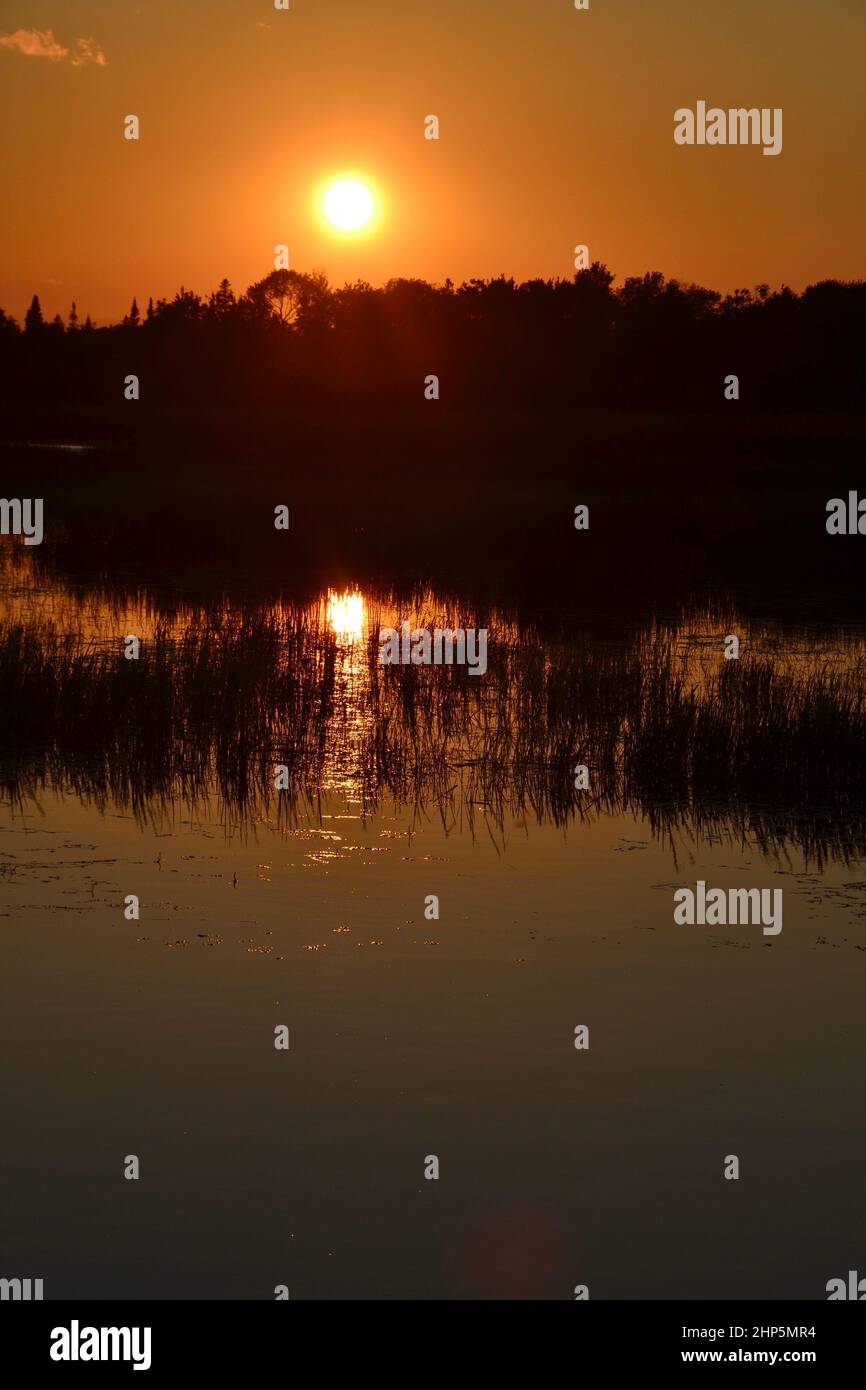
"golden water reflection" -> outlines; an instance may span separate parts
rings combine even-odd
[[[364,816],[386,802],[438,814],[448,829],[471,825],[478,812],[498,831],[511,815],[556,823],[642,810],[660,831],[804,842],[808,852],[849,854],[862,842],[866,813],[866,641],[862,630],[749,624],[731,603],[711,605],[617,634],[578,622],[562,628],[493,607],[483,610],[420,585],[403,593],[332,585],[311,596],[251,602],[228,594],[210,603],[163,602],[150,593],[76,588],[42,572],[23,547],[0,546],[0,683],[6,725],[0,741],[0,798],[22,802],[57,784],[101,805],[133,806],[136,816],[165,816],[218,792],[226,824],[300,815],[323,818],[322,794],[342,797],[341,814]],[[483,680],[465,679],[465,670],[384,667],[377,662],[378,633],[405,623],[413,629],[487,628],[490,664]],[[272,763],[291,766],[290,792],[272,796]],[[591,770],[591,795],[582,795],[572,781],[578,763]],[[141,661],[134,667],[123,658],[129,634],[141,639]],[[724,659],[728,634],[740,638],[739,659]]]
[[[326,607],[327,623],[341,643],[361,642],[365,634],[366,624],[366,607],[363,595],[357,590],[344,590],[341,594],[329,589],[327,594]]]

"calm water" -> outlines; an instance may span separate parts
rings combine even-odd
[[[376,667],[379,625],[474,619],[452,596],[333,593],[257,606],[225,600],[206,609],[71,589],[37,576],[16,552],[4,571],[6,735],[0,824],[3,1149],[2,1272],[44,1278],[46,1297],[270,1298],[281,1283],[297,1298],[571,1297],[580,1283],[596,1298],[824,1298],[826,1281],[862,1263],[866,921],[861,734],[850,700],[863,684],[863,634],[751,630],[736,614],[705,611],[608,640],[488,612],[489,673]],[[784,929],[674,925],[673,892],[700,879],[715,887],[783,888]],[[741,664],[723,662],[723,636],[741,635]],[[142,638],[140,662],[122,660],[126,634]],[[289,791],[273,790],[272,767],[291,767]],[[573,790],[575,764],[590,766],[590,791]],[[128,1154],[140,1158],[140,1181],[123,1180]],[[740,1181],[723,1179],[728,1154],[740,1157]],[[290,1028],[290,1051],[273,1048],[278,1024]],[[140,920],[124,918],[126,895],[140,898]],[[426,1156],[439,1157],[439,1181],[424,1180]],[[577,1025],[589,1026],[589,1050],[574,1049]],[[429,894],[439,896],[439,920],[424,917]]]

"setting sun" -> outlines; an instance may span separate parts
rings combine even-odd
[[[322,208],[327,224],[341,232],[357,232],[368,228],[374,215],[376,203],[372,189],[367,182],[359,178],[344,178],[333,180],[325,189],[322,201]]]

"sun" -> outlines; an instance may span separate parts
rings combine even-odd
[[[377,199],[369,182],[360,176],[334,178],[325,185],[321,200],[321,210],[326,223],[340,233],[360,233],[371,229],[376,212]]]

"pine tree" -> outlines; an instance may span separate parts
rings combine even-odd
[[[38,295],[34,294],[31,304],[25,316],[25,331],[30,332],[35,332],[41,329],[44,325],[44,321],[41,307]]]
[[[150,296],[148,300],[148,304],[146,312],[146,321],[149,322],[154,318],[154,309],[152,296]]]
[[[226,277],[220,283],[218,289],[209,296],[209,310],[218,318],[226,318],[236,306],[236,299],[230,283]]]
[[[140,319],[140,314],[136,299],[134,296],[128,315],[123,320],[124,326],[135,328],[139,327]]]
[[[68,323],[69,331],[77,331],[79,328],[79,323],[76,305],[76,303],[73,299],[68,319]]]

